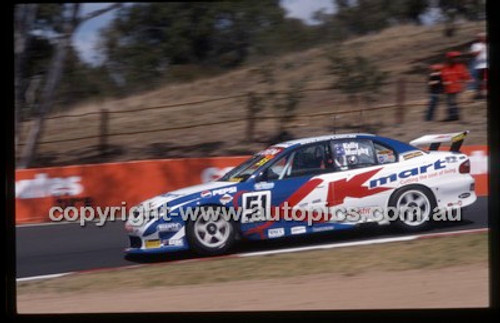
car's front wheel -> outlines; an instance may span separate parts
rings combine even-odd
[[[194,251],[202,255],[217,255],[225,253],[231,248],[235,241],[236,232],[234,223],[226,219],[222,216],[212,216],[212,214],[207,215],[207,212],[200,212],[198,217],[193,221],[189,221],[186,227],[187,240]],[[206,211],[211,207],[207,207],[202,210]],[[216,211],[216,206],[211,209]]]
[[[436,202],[433,194],[428,188],[419,186],[409,186],[399,190],[390,198],[389,206],[393,207],[398,212],[398,216],[395,222],[396,226],[406,231],[419,231],[427,228],[430,226],[432,219],[432,213],[436,206]]]

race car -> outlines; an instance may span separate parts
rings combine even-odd
[[[459,151],[468,131],[455,133],[427,135],[406,143],[397,140],[371,134],[336,134],[289,141],[274,145],[256,154],[215,181],[169,192],[143,202],[126,222],[125,227],[130,239],[130,246],[125,249],[126,255],[170,252],[191,249],[202,255],[216,255],[228,252],[237,241],[242,239],[261,240],[331,231],[351,229],[368,222],[394,225],[409,231],[421,230],[435,222],[435,215],[440,211],[459,210],[475,202],[474,180],[470,173],[470,163],[468,157]],[[442,143],[451,143],[450,148],[438,151]],[[429,144],[425,149],[417,147]]]

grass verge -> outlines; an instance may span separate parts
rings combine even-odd
[[[283,254],[244,258],[221,258],[205,261],[195,262],[166,263],[137,268],[102,272],[80,274],[54,279],[18,283],[18,295],[49,292],[91,292],[115,289],[123,289],[155,287],[162,287],[243,280],[280,278],[325,273],[335,273],[350,276],[373,271],[400,271],[413,269],[440,268],[459,265],[483,263],[487,266],[488,256],[488,233],[477,233],[463,235],[443,237],[385,244]]]

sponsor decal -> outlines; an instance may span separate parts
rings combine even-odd
[[[266,190],[274,188],[275,184],[273,182],[269,183],[267,182],[259,182],[254,185],[254,189],[257,190]]]
[[[179,231],[182,227],[182,224],[180,223],[175,222],[171,223],[164,223],[158,224],[157,229],[160,232],[175,232]]]
[[[369,153],[368,148],[364,147],[359,147],[359,143],[357,142],[346,142],[341,144],[345,153],[345,155],[361,155],[366,154],[364,155],[369,155]]]
[[[284,236],[285,232],[284,228],[276,228],[272,229],[269,229],[268,232],[268,237],[271,238],[275,238],[279,237]]]
[[[161,247],[161,243],[159,239],[155,239],[153,240],[146,240],[145,243],[145,247],[148,248],[159,248]]]
[[[417,152],[414,152],[403,155],[404,160],[406,160],[421,156],[423,156],[423,152],[419,151],[415,151]]]
[[[454,163],[458,162],[458,158],[455,156],[447,156],[445,159],[447,163]]]
[[[421,174],[429,173],[429,170],[437,170],[441,169],[446,168],[446,161],[438,160],[433,163],[401,171],[401,172],[392,174],[374,179],[370,181],[369,186],[370,188],[374,188],[378,186],[386,185],[387,184],[398,180],[399,179],[404,179]]]
[[[272,147],[255,154],[259,156],[264,156],[262,159],[255,163],[255,166],[259,167],[262,166],[271,160],[276,156],[282,151],[283,151],[283,148],[277,147]]]
[[[314,232],[321,232],[334,230],[334,226],[322,226],[320,227],[313,227],[312,230]]]
[[[237,183],[242,181],[243,179],[244,178],[234,177],[232,178],[231,178],[227,181],[231,182],[235,182]]]
[[[461,133],[457,135],[452,138],[452,142],[454,143],[458,141],[462,140],[467,136],[467,132],[462,132],[464,133]]]
[[[207,190],[208,191],[205,191],[201,192],[200,196],[203,198],[208,198],[212,196],[212,192]]]
[[[270,156],[274,156],[280,153],[283,149],[284,148],[276,147],[271,147],[269,148],[264,150],[258,153],[258,155]]]
[[[327,198],[327,206],[333,206],[338,205],[343,203],[345,198],[348,197],[359,198],[368,196],[382,192],[392,188],[375,187],[369,188],[362,185],[383,168],[379,168],[374,170],[352,176],[348,181],[346,178],[329,183]],[[382,186],[387,182],[383,182]],[[379,182],[375,182],[376,185]]]
[[[34,175],[34,179],[17,181],[15,184],[15,190],[16,198],[22,199],[41,198],[59,196],[71,196],[78,195],[83,192],[84,188],[81,184],[81,176],[61,177],[49,178],[47,174],[43,173]]]
[[[270,160],[271,160],[272,157],[270,158],[267,156],[265,157],[257,162],[256,161],[255,166],[261,166],[268,162]]]
[[[471,193],[463,193],[458,196],[458,197],[462,199],[469,198],[467,197],[471,196]]]
[[[163,245],[174,246],[180,246],[184,245],[183,239],[168,239],[170,240],[165,240],[163,241]]]
[[[237,188],[236,186],[232,186],[230,187],[223,188],[212,190],[213,197],[214,196],[223,195],[227,193],[235,193],[237,192]]]
[[[394,162],[396,159],[392,151],[390,150],[384,150],[377,152],[377,154],[378,162],[384,164],[382,163]]]
[[[295,226],[297,227],[292,227],[291,230],[291,234],[293,235],[297,234],[301,234],[306,233],[306,227],[304,226]]]
[[[224,205],[228,204],[229,203],[233,200],[233,197],[230,195],[226,193],[227,194],[223,195],[219,201]]]

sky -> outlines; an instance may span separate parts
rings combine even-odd
[[[95,65],[100,63],[102,58],[96,49],[99,36],[99,30],[109,24],[115,15],[116,9],[90,20],[81,25],[74,36],[73,43],[82,59],[87,62]],[[312,18],[313,13],[322,9],[327,13],[333,13],[335,10],[334,5],[332,0],[281,0],[281,4],[287,12],[286,16],[302,19],[306,24],[313,24],[317,23]],[[431,9],[421,17],[424,24],[432,24],[440,18],[440,14],[438,9]],[[84,15],[95,10],[102,9],[113,3],[84,3],[82,6],[82,14]],[[131,3],[124,3],[126,5]]]
[[[114,10],[90,20],[81,25],[74,36],[73,43],[81,58],[85,61],[92,64],[98,64],[102,59],[96,49],[99,35],[99,30],[108,25],[113,18],[116,10]],[[332,0],[281,0],[281,4],[287,12],[287,16],[302,19],[305,23],[312,24],[316,23],[310,18],[314,12],[323,8],[328,13],[332,13],[334,9]],[[82,15],[93,11],[104,8],[113,3],[84,3],[82,6]]]

